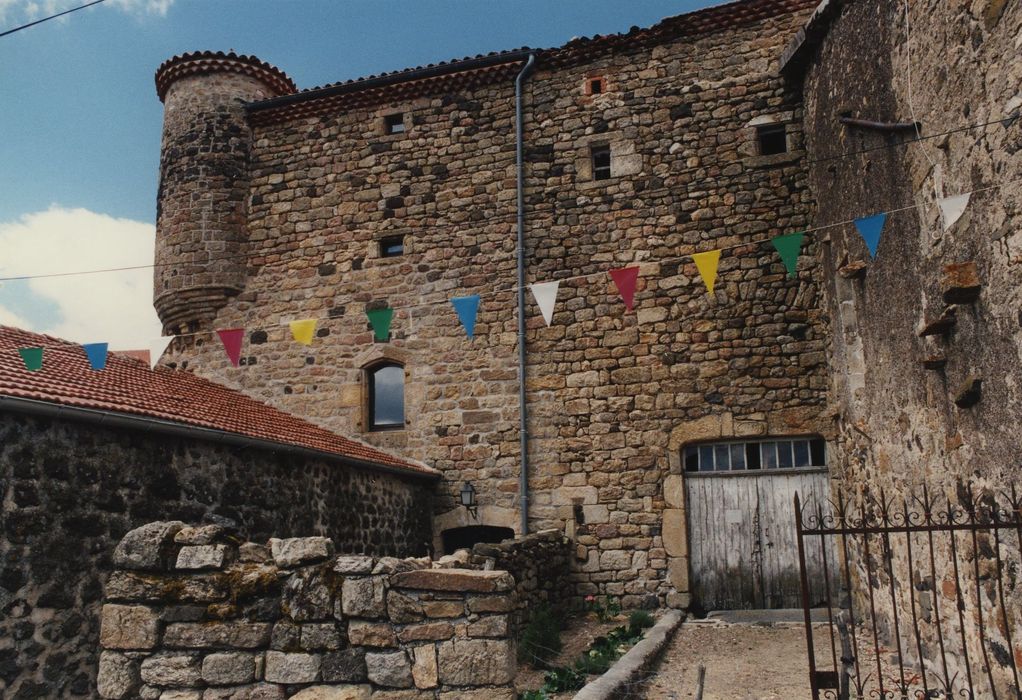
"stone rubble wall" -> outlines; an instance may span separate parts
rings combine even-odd
[[[0,696],[7,698],[95,698],[99,611],[105,584],[113,569],[110,554],[126,532],[157,519],[231,523],[254,538],[316,534],[332,538],[342,550],[380,556],[421,556],[429,550],[432,481],[253,450],[242,450],[201,442],[0,412]]]
[[[500,570],[510,572],[516,583],[516,625],[527,621],[529,611],[542,604],[557,607],[573,598],[572,568],[577,548],[560,530],[547,530],[497,544],[479,543],[472,548],[470,560],[473,565],[489,570]]]
[[[811,187],[816,203],[815,223],[825,224],[915,205],[915,209],[889,214],[876,258],[871,260],[852,226],[826,229],[823,263],[828,272],[824,298],[835,321],[828,361],[833,369],[831,399],[839,435],[835,472],[848,493],[874,507],[882,493],[900,508],[902,499],[921,498],[924,484],[938,505],[961,504],[971,497],[1005,501],[1004,492],[1019,481],[1022,344],[1020,268],[1022,261],[1022,122],[1017,116],[1022,105],[1022,5],[1001,0],[950,3],[939,0],[841,2],[804,76],[805,129]],[[926,627],[924,643],[934,659],[942,642],[959,661],[965,660],[957,641],[964,633],[973,659],[987,658],[1000,695],[1010,695],[1012,657],[1022,666],[1022,585],[1006,577],[1003,609],[997,589],[991,541],[981,535],[978,548],[966,537],[956,547],[966,583],[959,593],[950,564],[954,557],[947,537],[938,538],[935,575],[916,560],[910,577],[906,546],[896,541],[890,556],[900,585],[900,620],[910,619],[909,589],[915,591],[921,615],[929,621],[936,603],[952,604],[958,594],[966,602],[965,629],[936,640],[932,626]],[[925,141],[897,146],[917,135],[848,128],[837,121],[842,113],[885,123],[919,121]],[[945,231],[935,198],[1002,185],[973,195],[961,220]],[[951,308],[955,324],[946,332],[923,336],[920,331]],[[1005,572],[1018,566],[1018,551],[1001,545]],[[889,600],[879,595],[877,605],[890,620],[893,616]],[[1002,612],[1013,625],[1014,642],[1008,643]],[[976,128],[962,128],[1012,116],[1016,119]],[[964,668],[952,660],[952,672],[964,679]],[[978,588],[973,571],[978,559],[981,574]],[[995,696],[981,679],[980,694]],[[864,268],[864,274],[848,274],[854,264]]]
[[[322,537],[271,539],[268,545],[242,542],[219,526],[190,527],[167,521],[151,523],[128,533],[113,552],[115,570],[108,581],[102,615],[98,684],[100,697],[109,700],[276,700],[286,698],[301,700],[512,700],[516,662],[510,615],[515,605],[515,581],[508,572],[432,568],[429,560],[335,554],[332,540]]]
[[[817,298],[821,276],[810,236],[796,276],[789,278],[767,239],[806,228],[810,208],[801,130],[801,99],[775,71],[782,48],[805,18],[799,11],[752,24],[663,41],[659,46],[623,45],[574,65],[540,67],[525,85],[526,282],[563,279],[551,327],[529,298],[527,329],[531,531],[558,527],[586,549],[574,593],[621,596],[626,607],[644,606],[650,595],[683,603],[688,587],[687,548],[667,547],[663,530],[684,527],[679,506],[664,499],[665,477],[684,478],[679,455],[686,440],[818,434],[817,419],[825,411],[827,316]],[[368,106],[339,107],[333,112],[252,127],[246,231],[247,273],[243,291],[219,311],[207,327],[248,327],[243,367],[231,368],[218,344],[198,336],[176,340],[165,360],[217,379],[298,415],[432,465],[444,473],[436,504],[436,530],[475,524],[518,528],[520,455],[515,287],[515,146],[513,74],[505,81]],[[367,431],[365,369],[384,359],[404,364],[406,423],[403,430]],[[791,152],[775,156],[758,155],[754,119],[786,121]],[[722,256],[715,294],[708,295],[687,253],[736,246]],[[626,312],[606,270],[641,263],[634,311]],[[484,295],[471,342],[451,310],[450,296]],[[390,340],[375,343],[364,312],[388,305],[396,310]],[[305,316],[321,319],[312,347],[292,342],[285,321]],[[595,180],[588,162],[592,145],[609,145],[615,165],[608,180]],[[203,257],[182,247],[166,225],[156,245],[187,267]],[[457,497],[465,480],[478,491],[480,523],[470,522]],[[405,235],[405,255],[381,258],[378,241],[392,235]],[[384,115],[403,111],[407,129],[401,134],[383,134]],[[705,417],[726,428],[712,435],[684,429]],[[585,94],[591,76],[605,78],[603,94]]]

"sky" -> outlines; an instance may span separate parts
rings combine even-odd
[[[302,88],[502,49],[557,47],[574,37],[620,32],[718,2],[698,0],[106,0],[100,4],[0,38],[0,278],[152,264],[162,108],[154,90],[154,70],[168,57],[194,50],[231,50],[256,56],[285,71]],[[152,269],[144,268],[120,272],[0,282],[0,322],[81,342],[109,342],[112,348],[145,348],[161,329],[152,306]],[[0,32],[82,4],[88,0],[0,0]]]

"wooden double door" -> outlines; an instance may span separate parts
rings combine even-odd
[[[798,551],[793,500],[797,490],[803,503],[825,503],[829,493],[827,468],[797,468],[753,471],[699,472],[686,474],[686,487],[690,565],[690,585],[694,603],[705,610],[800,608],[801,604]],[[823,592],[824,578],[823,549],[810,547],[806,551],[810,589],[817,587]],[[835,578],[832,551],[827,565],[831,578]]]

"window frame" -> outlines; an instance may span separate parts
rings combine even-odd
[[[686,476],[731,475],[750,475],[784,473],[799,473],[828,469],[828,452],[825,439],[817,435],[800,435],[796,436],[769,436],[750,439],[740,438],[691,443],[683,446],[681,451],[682,465]],[[799,465],[798,449],[804,450],[809,463]],[[726,466],[717,465],[722,452],[726,454]],[[711,461],[710,468],[704,468],[704,461],[707,457]],[[781,455],[782,444],[787,452],[787,456]],[[734,466],[739,461],[741,466]],[[815,463],[819,459],[822,464]]]
[[[401,257],[406,254],[406,248],[405,241],[406,237],[403,233],[399,235],[395,235],[382,237],[377,241],[378,247],[378,257],[382,259],[388,259]],[[398,241],[401,247],[400,252],[386,252],[386,246],[392,246]]]
[[[366,390],[365,410],[366,412],[364,424],[367,432],[383,432],[404,430],[407,419],[407,413],[405,405],[406,386],[404,366],[400,362],[385,360],[373,364],[363,369],[365,379],[364,382]],[[401,421],[397,423],[376,423],[377,394],[376,387],[376,373],[389,368],[398,368],[401,372]]]
[[[611,148],[609,144],[590,144],[590,161],[592,180],[597,181],[603,181],[613,179],[613,161]],[[606,155],[606,165],[597,165],[597,158]]]
[[[405,112],[394,112],[383,115],[383,127],[384,135],[391,136],[401,135],[407,133],[407,127],[404,120]]]
[[[760,124],[755,126],[755,130],[757,149],[757,155],[765,157],[783,155],[789,153],[788,132],[786,122],[773,122],[775,123]],[[764,145],[767,143],[766,139],[775,138],[779,136],[783,145],[782,150],[774,150],[768,151],[764,149]]]

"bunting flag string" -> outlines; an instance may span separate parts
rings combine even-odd
[[[789,277],[794,277],[797,270],[797,262],[800,254],[804,239],[804,234],[800,232],[776,237],[771,240],[773,246],[779,255],[787,271]]]
[[[971,193],[966,193],[960,195],[938,199],[938,206],[940,210],[943,224],[943,230],[946,232],[957,222],[964,212],[970,201]]]
[[[887,215],[886,213],[879,213],[871,216],[859,218],[854,220],[854,224],[859,233],[866,245],[871,258],[875,258],[879,243],[885,223]]]
[[[375,339],[381,342],[387,341],[390,335],[390,328],[394,313],[394,308],[386,308],[366,310],[366,315],[373,330]]]
[[[547,326],[551,326],[559,285],[559,280],[548,282],[536,283],[530,284],[530,289]]]
[[[233,366],[237,368],[240,364],[240,360],[244,331],[241,327],[231,329],[216,330],[226,353]]]
[[[691,256],[704,283],[709,294],[713,294],[718,268],[721,253],[721,249],[708,251],[694,254]]]
[[[151,339],[149,343],[149,356],[150,368],[154,370],[169,345],[177,336],[172,335],[170,336],[162,336],[158,338]]]
[[[474,331],[480,299],[480,295],[472,295],[464,297],[454,298],[450,300],[455,310],[460,321],[464,328],[469,339],[474,338]]]
[[[623,300],[627,311],[631,311],[633,307],[634,295],[636,289],[639,270],[638,265],[633,267],[614,269],[608,271]]]
[[[289,325],[293,340],[301,344],[308,346],[312,344],[317,323],[317,319],[306,319],[290,321]]]
[[[91,366],[93,370],[100,371],[104,369],[107,361],[108,343],[103,342],[101,343],[94,343],[82,345]]]
[[[19,348],[18,351],[28,371],[37,371],[41,369],[43,364],[43,357],[44,349],[41,347],[28,347],[24,348]]]

